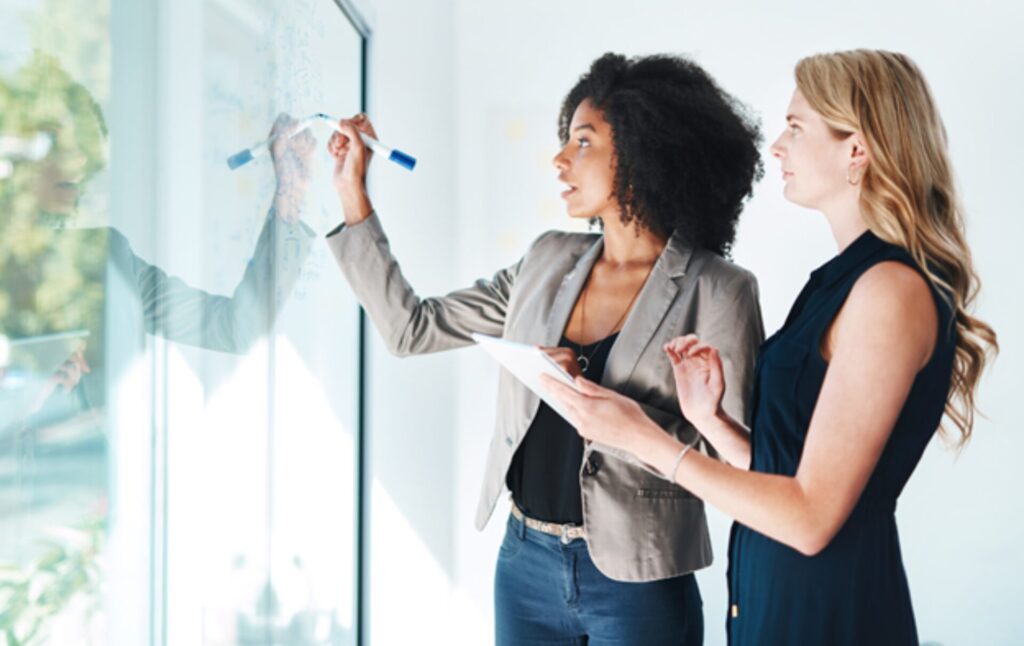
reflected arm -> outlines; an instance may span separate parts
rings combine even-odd
[[[239,354],[246,352],[259,338],[271,330],[277,316],[295,285],[310,251],[314,233],[305,223],[291,224],[276,216],[272,209],[258,239],[254,253],[247,265],[243,278],[231,296],[215,295],[194,287],[135,256],[123,236],[113,231],[111,238],[111,261],[124,275],[129,284],[137,288],[144,314],[146,332],[177,342],[218,351]]]

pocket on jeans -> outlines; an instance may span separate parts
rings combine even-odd
[[[506,525],[506,531],[503,540],[499,549],[499,558],[513,558],[520,550],[526,539],[520,537],[518,531],[520,527],[518,522],[511,515]]]

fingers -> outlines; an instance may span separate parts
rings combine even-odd
[[[328,141],[328,152],[337,159],[343,159],[345,150],[344,149],[348,139],[337,132],[333,132]]]
[[[353,117],[352,121],[356,128],[377,140],[377,136],[374,128],[368,116],[364,113],[359,113]]]
[[[91,368],[85,358],[84,353],[87,345],[83,342],[55,372],[52,378],[55,383],[61,386],[66,393],[71,391],[80,381],[83,375],[91,372]]]
[[[558,347],[551,347],[537,346],[557,363],[565,372],[574,377],[581,374],[578,361],[575,353],[566,348]]]
[[[338,162],[343,162],[351,152],[357,155],[354,159],[364,158],[368,159],[373,154],[365,145],[359,135],[359,131],[352,122],[351,120],[341,119],[339,122],[339,128],[340,132],[336,132],[331,136],[334,143],[335,149],[332,153]]]
[[[350,143],[350,137],[338,132],[333,132],[328,142],[328,151],[335,159],[339,164],[343,164],[348,154],[354,148]]]
[[[57,371],[55,376],[57,382],[63,389],[65,393],[69,392],[77,385],[81,378],[82,374],[82,370],[80,365],[74,361],[69,359]]]
[[[583,377],[582,374],[576,374],[574,380],[576,391],[564,384],[546,375],[541,375],[542,381],[546,385],[548,381],[556,387],[559,392],[571,394],[574,401],[579,402],[582,396],[591,397],[607,397],[609,392],[608,390],[596,383]],[[575,363],[575,356],[570,350],[561,348],[547,348],[541,347],[545,352],[563,350],[569,353],[572,362]]]
[[[596,383],[580,375],[576,377],[575,382],[578,389],[585,395],[592,397],[607,397],[607,390]]]
[[[693,334],[683,336],[675,337],[665,344],[664,348],[666,352],[671,349],[674,353],[681,356],[685,356],[688,348],[699,342],[699,340],[697,336]]]
[[[662,347],[674,365],[678,365],[682,360],[695,358],[703,356],[707,358],[713,353],[717,357],[717,350],[712,346],[706,343],[700,341],[696,335],[691,334],[672,339]]]
[[[579,419],[579,411],[583,395],[576,392],[570,387],[547,375],[542,374],[540,378],[543,387],[569,414],[574,422]]]
[[[688,335],[674,338],[665,344],[663,348],[668,355],[671,361],[674,366],[678,365],[685,357],[689,348],[698,342],[696,335]]]
[[[353,149],[364,149],[365,147],[359,134],[359,130],[351,120],[341,119],[339,122],[339,126],[342,132],[337,134],[341,135]]]
[[[724,376],[721,367],[721,361],[717,350],[712,349],[711,352],[712,359],[711,363],[713,368],[710,372],[709,382],[713,389],[717,391],[724,391]]]
[[[82,342],[73,354],[71,358],[79,367],[83,373],[90,373],[91,369],[84,355],[87,346],[86,342]]]
[[[285,131],[287,127],[292,120],[290,116],[286,113],[283,112],[278,114],[270,130],[270,136],[274,136]]]
[[[568,358],[575,358],[575,356],[569,348],[558,347],[536,346],[554,359],[558,360]]]
[[[683,360],[683,356],[676,352],[675,349],[668,344],[665,344],[664,350],[669,357],[671,363],[675,366],[679,365]]]
[[[704,343],[695,343],[689,347],[686,353],[687,358],[695,357],[708,354],[715,351],[714,347]]]
[[[546,374],[540,374],[541,385],[560,401],[564,398],[580,396],[572,388],[565,384]]]
[[[299,120],[293,118],[290,114],[282,112],[278,115],[273,124],[270,132],[270,136],[280,136],[279,138],[287,139],[295,135],[301,124]]]

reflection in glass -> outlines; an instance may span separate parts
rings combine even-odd
[[[230,177],[222,159],[241,144],[291,125],[281,111],[358,110],[362,39],[330,1],[275,8],[271,2],[197,2],[207,28],[196,96],[168,98],[169,102],[198,98],[197,146],[186,164],[199,170],[194,184],[166,187],[168,196],[195,195],[195,213],[133,213],[127,230],[111,226],[112,187],[126,187],[143,169],[108,164],[109,143],[123,124],[107,122],[112,58],[136,55],[110,48],[110,6],[81,0],[26,0],[0,9],[0,632],[8,643],[109,644],[159,642],[218,644],[345,644],[353,642],[354,474],[353,437],[356,394],[356,305],[341,295],[335,272],[318,271],[327,261],[307,223],[334,219],[316,173],[320,152],[311,132],[277,141],[270,163]],[[153,243],[137,232],[198,228],[198,239]],[[149,612],[146,634],[125,628],[124,599]],[[151,154],[146,143],[121,140],[120,147]],[[161,177],[181,169],[165,166],[171,155],[153,165]],[[202,260],[191,268],[176,260],[189,255]],[[145,258],[168,260],[168,270]]]

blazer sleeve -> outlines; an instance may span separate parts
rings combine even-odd
[[[342,225],[327,235],[327,242],[341,270],[392,354],[402,356],[438,352],[474,344],[470,335],[475,332],[495,336],[502,336],[512,290],[522,261],[499,271],[490,280],[480,279],[469,287],[451,292],[441,297],[419,297],[405,277],[392,252],[377,213],[372,213],[365,221],[353,226]]]
[[[315,234],[305,223],[292,224],[279,220],[271,210],[261,231],[252,257],[248,263],[242,279],[231,296],[215,295],[194,287],[139,258],[132,251],[126,239],[115,231],[111,232],[109,253],[113,264],[137,291],[142,305],[146,331],[173,341],[218,351],[239,354],[246,352],[259,337],[271,331],[276,318],[296,283],[310,251]]]
[[[764,332],[756,278],[748,271],[744,270],[715,293],[706,304],[707,308],[698,319],[696,334],[703,341],[718,349],[723,366],[725,386],[722,404],[724,411],[750,428],[750,405],[757,354],[764,337]]]

